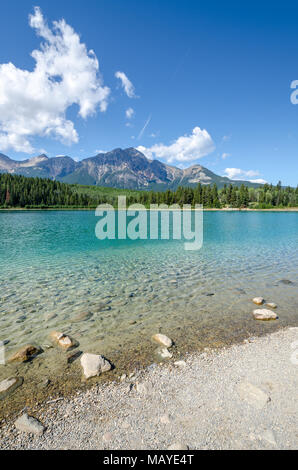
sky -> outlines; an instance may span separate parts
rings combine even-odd
[[[298,2],[252,1],[248,2],[184,0],[89,0],[84,2],[80,0],[11,0],[0,5],[0,152],[19,161],[45,152],[48,156],[68,155],[78,160],[117,148],[136,147],[149,157],[183,168],[199,163],[215,173],[237,179],[274,183],[296,186],[298,181],[298,49]]]

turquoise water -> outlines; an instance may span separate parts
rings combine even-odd
[[[280,325],[296,324],[298,316],[297,286],[298,280],[298,212],[204,212],[204,244],[200,251],[185,251],[183,240],[99,241],[95,235],[95,226],[98,220],[93,211],[0,212],[0,340],[10,340],[5,350],[8,356],[20,346],[29,343],[41,345],[46,352],[28,366],[0,366],[0,380],[17,367],[17,374],[31,374],[37,382],[45,375],[54,377],[58,360],[66,361],[49,349],[48,333],[57,329],[72,336],[79,341],[81,350],[104,354],[122,367],[128,355],[133,355],[133,363],[154,361],[154,351],[150,342],[151,335],[160,331],[174,338],[179,352],[206,346],[226,344],[249,335],[270,331]],[[261,295],[268,301],[277,302],[280,319],[276,322],[255,322],[251,314],[254,307],[250,299]],[[74,322],[77,315],[88,311],[92,317],[85,321]],[[76,362],[72,366],[74,375],[80,370]]]

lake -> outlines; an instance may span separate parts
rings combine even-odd
[[[20,408],[25,396],[28,404],[38,397],[68,393],[75,387],[83,387],[79,359],[68,365],[65,353],[52,348],[48,336],[51,331],[56,330],[69,334],[78,341],[80,350],[104,355],[114,363],[116,369],[110,374],[113,379],[119,375],[160,360],[150,339],[153,334],[161,331],[175,340],[174,358],[197,349],[224,346],[251,336],[267,333],[282,326],[298,324],[298,303],[297,294],[298,272],[298,212],[240,212],[204,211],[204,242],[201,250],[185,252],[183,240],[98,240],[95,235],[95,227],[98,220],[93,211],[2,211],[0,215],[0,340],[10,340],[5,350],[7,358],[19,347],[29,343],[40,345],[45,352],[29,363],[16,365],[0,365],[0,381],[13,374],[25,377],[24,384],[8,399],[0,402],[4,413],[14,404]],[[262,296],[268,301],[277,303],[279,320],[270,322],[256,322],[251,314],[255,307],[251,300],[254,296]],[[51,384],[46,392],[43,384],[45,378],[51,379]],[[77,321],[77,315],[82,315],[82,321]]]

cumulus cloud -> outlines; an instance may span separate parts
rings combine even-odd
[[[128,108],[126,111],[126,118],[128,119],[132,119],[132,117],[133,117],[135,113],[133,109],[134,108]]]
[[[248,171],[237,168],[227,168],[223,171],[225,172],[224,176],[226,176],[231,179],[243,180],[247,180],[251,182],[256,183],[265,184],[266,182],[265,180],[260,178],[258,179],[250,179],[248,178],[253,178],[255,176],[259,176],[259,171],[253,170],[248,170]]]
[[[104,85],[99,72],[99,63],[93,50],[88,51],[85,44],[81,43],[79,35],[63,20],[53,22],[52,28],[48,26],[39,7],[35,7],[34,14],[29,16],[29,24],[43,40],[39,49],[33,51],[31,55],[36,63],[33,71],[19,69],[12,63],[0,64],[0,149],[4,150],[11,148],[15,150],[29,153],[33,151],[31,140],[33,136],[52,137],[68,144],[78,142],[78,134],[72,121],[66,118],[66,110],[74,104],[79,105],[79,117],[86,118],[95,113],[99,107],[103,113],[107,108],[110,89]]]
[[[156,158],[164,160],[169,163],[178,162],[193,162],[211,153],[215,148],[212,138],[206,130],[199,127],[195,127],[190,135],[181,136],[168,146],[163,144],[156,144],[149,148],[139,145],[138,150],[145,154],[149,158]]]
[[[135,91],[135,89],[132,83],[128,78],[124,72],[118,71],[115,73],[115,77],[118,78],[121,82],[121,84],[125,92],[129,98],[136,98]]]
[[[230,155],[229,153],[223,153],[222,155],[222,159],[225,159],[231,156]]]

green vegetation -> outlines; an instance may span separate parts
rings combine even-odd
[[[107,203],[117,207],[118,195],[127,195],[127,204],[138,203],[144,204],[147,208],[150,204],[192,204],[202,204],[207,208],[221,208],[225,207],[266,209],[275,208],[298,207],[298,188],[282,187],[280,183],[276,186],[266,184],[258,188],[249,188],[243,185],[239,188],[232,185],[225,185],[223,189],[218,190],[216,185],[204,185],[198,184],[196,188],[190,188],[180,187],[175,191],[168,190],[164,192],[142,191],[118,189],[93,186],[73,185],[40,178],[28,178],[20,175],[0,174],[0,208],[88,208],[92,209],[103,203]]]

